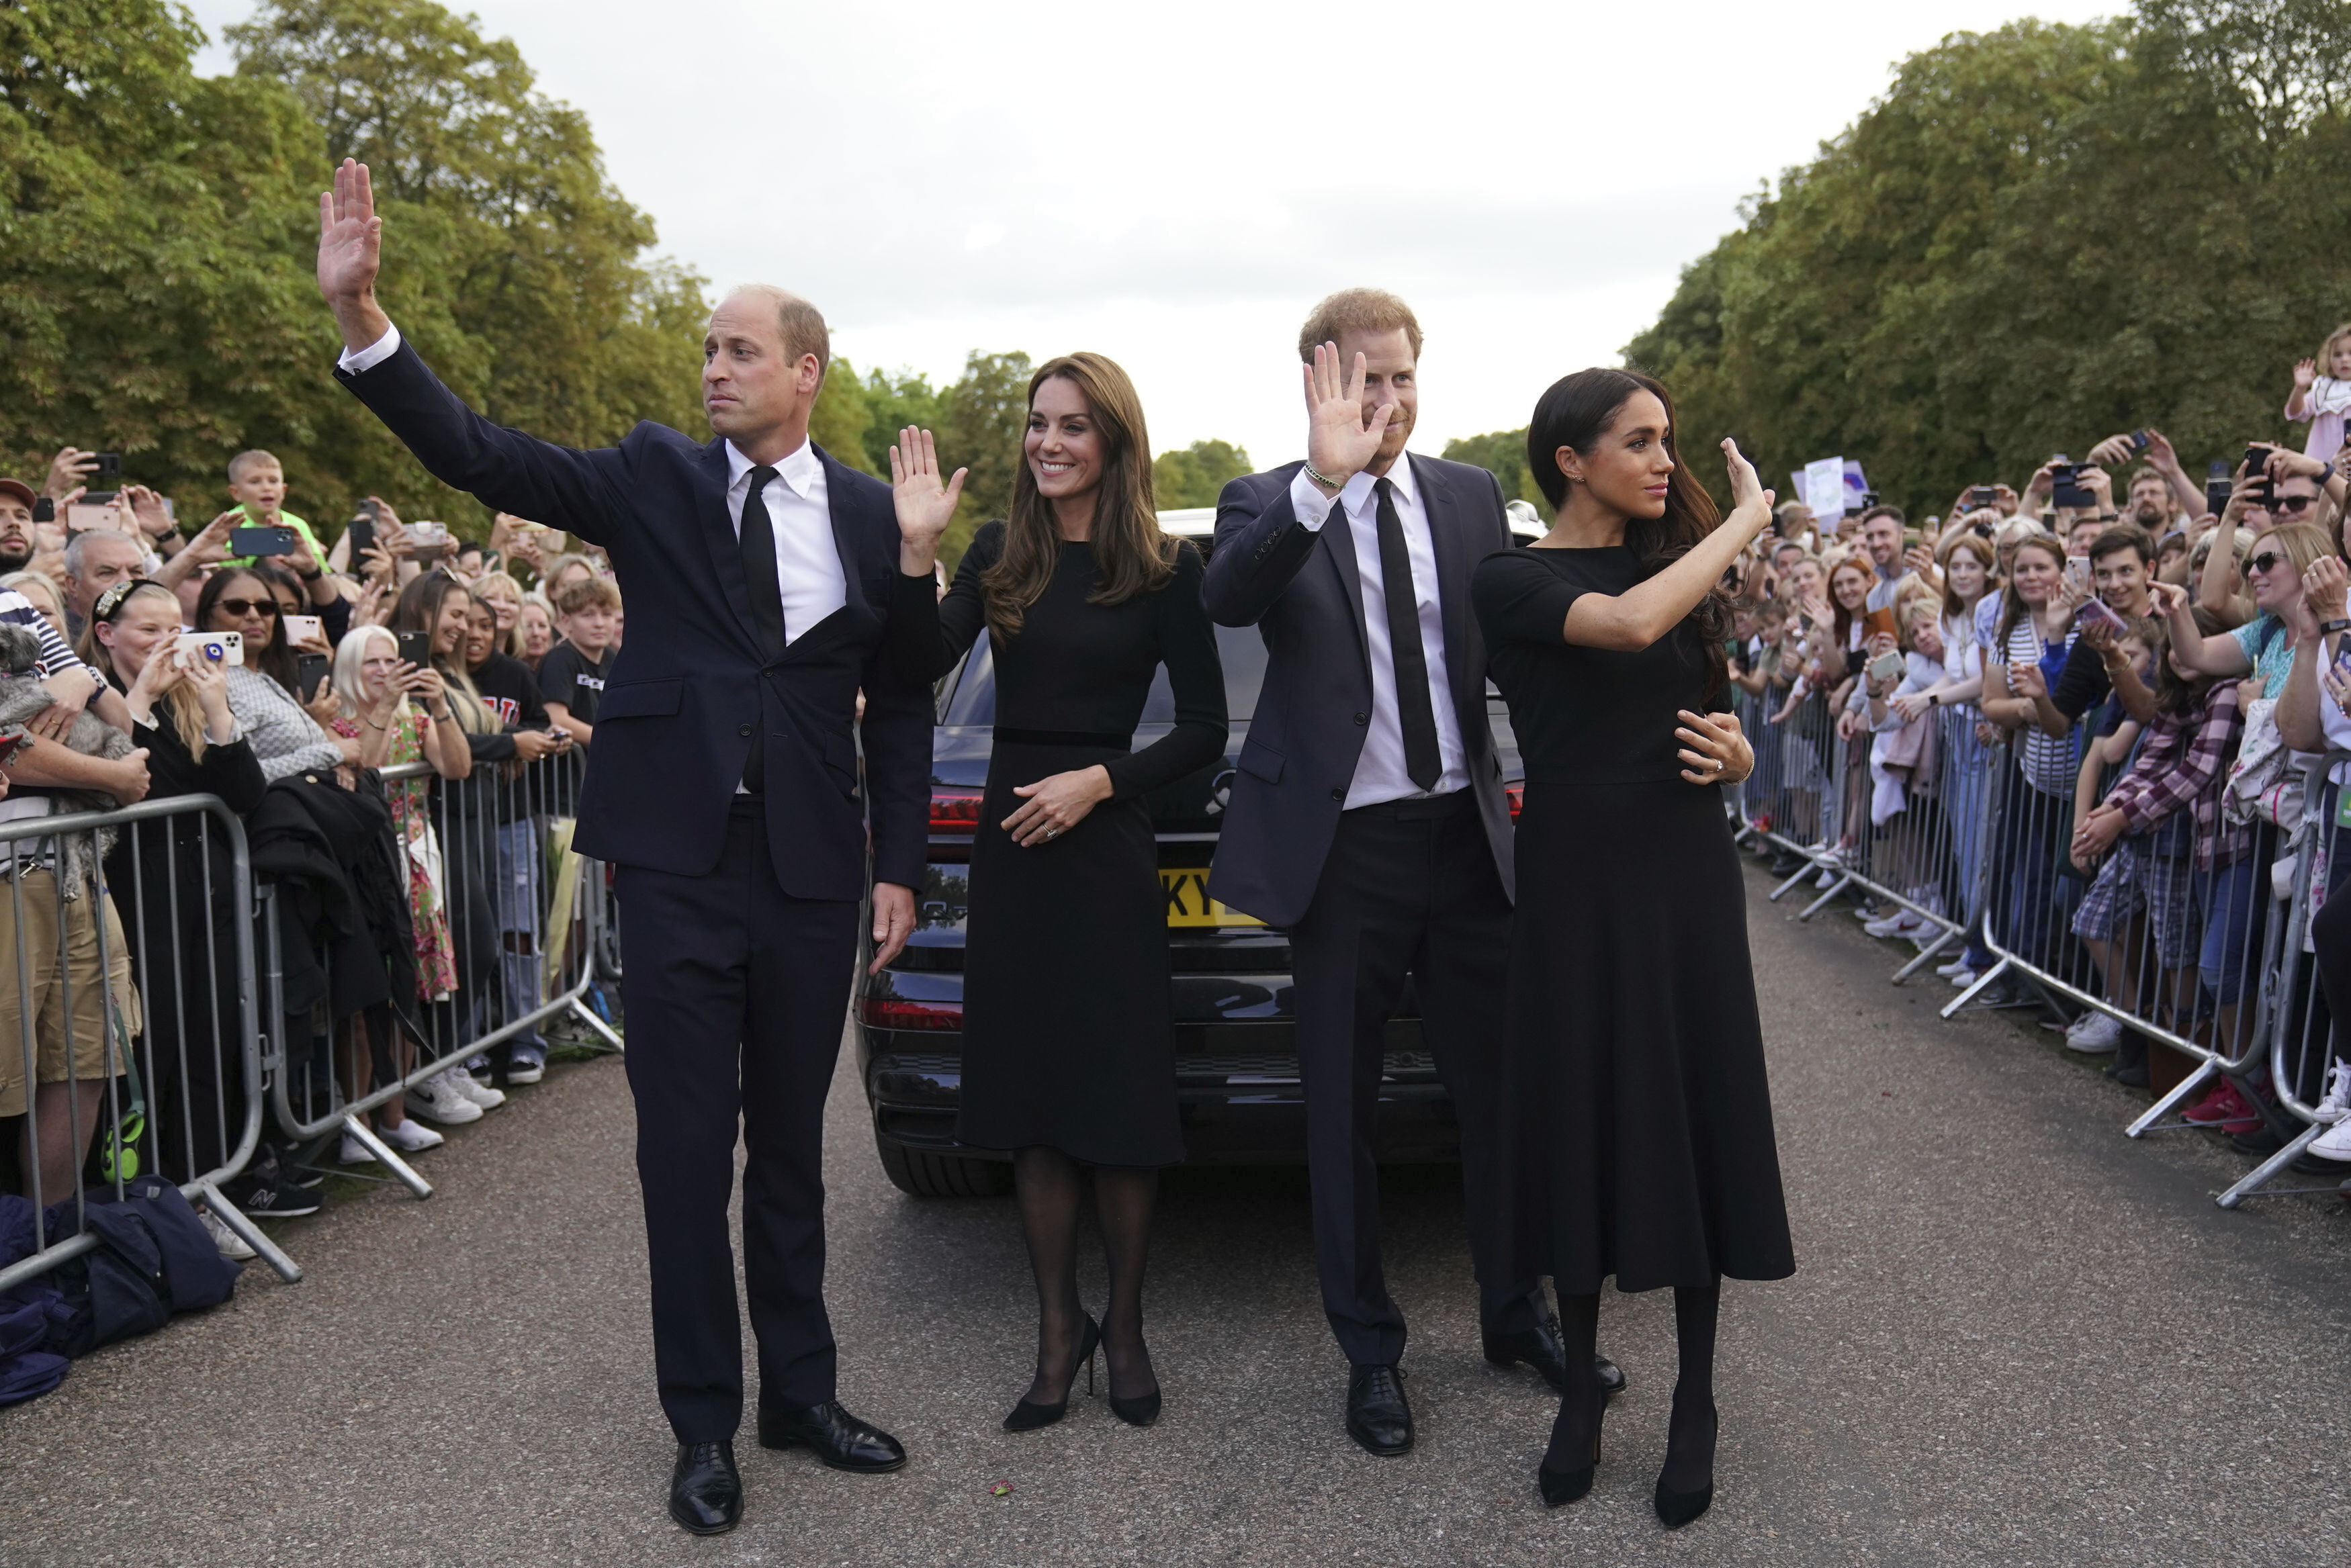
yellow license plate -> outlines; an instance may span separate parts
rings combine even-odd
[[[1209,897],[1207,888],[1209,872],[1205,868],[1161,868],[1160,873],[1165,902],[1166,923],[1172,927],[1260,927],[1264,922],[1224,906]]]

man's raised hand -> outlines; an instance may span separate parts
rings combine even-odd
[[[334,312],[349,349],[357,353],[381,339],[392,325],[375,301],[374,286],[379,270],[381,220],[375,215],[368,168],[348,158],[335,171],[333,190],[320,194],[319,205],[320,226],[317,274],[320,292]]]
[[[1311,362],[1302,368],[1309,416],[1308,464],[1315,472],[1341,486],[1374,460],[1395,406],[1387,403],[1376,410],[1368,424],[1363,411],[1363,392],[1366,373],[1366,357],[1359,352],[1353,358],[1351,369],[1343,369],[1335,343],[1316,345]]]
[[[930,576],[940,539],[954,516],[967,470],[959,469],[943,483],[932,433],[915,427],[905,427],[890,451],[893,499],[902,536],[901,570],[906,576]]]

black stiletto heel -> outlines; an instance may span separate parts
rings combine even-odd
[[[1067,1392],[1061,1400],[1049,1405],[1021,1398],[1001,1424],[1007,1432],[1026,1432],[1054,1424],[1064,1417],[1069,1401]],[[1093,1358],[1101,1338],[1100,1325],[1088,1314],[1070,1374],[1069,1386],[1073,1386],[1080,1365],[1086,1370],[1089,1396],[1094,1393]]]
[[[1667,1487],[1661,1476],[1655,1489],[1654,1507],[1659,1520],[1667,1529],[1677,1529],[1696,1520],[1709,1509],[1715,1489],[1709,1463],[1708,1482],[1701,1488],[1688,1491],[1678,1491]],[[1719,1412],[1710,1412],[1711,1443],[1719,1438]]]
[[[1592,1490],[1602,1449],[1602,1428],[1606,1411],[1606,1401],[1602,1399],[1595,1417],[1590,1463],[1573,1470],[1558,1470],[1550,1467],[1548,1452],[1538,1471],[1539,1487],[1546,1508],[1554,1508],[1581,1500]]]

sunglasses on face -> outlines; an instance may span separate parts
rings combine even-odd
[[[2250,570],[2257,574],[2265,575],[2281,564],[2285,558],[2276,552],[2265,551],[2251,557],[2247,564]]]
[[[275,618],[280,613],[280,607],[274,598],[256,600],[224,597],[216,603],[220,609],[234,617],[255,615]]]
[[[2280,496],[2273,499],[2265,509],[2272,514],[2300,512],[2308,509],[2314,503],[2314,497],[2298,496]]]

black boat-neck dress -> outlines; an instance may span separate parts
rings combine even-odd
[[[1127,1167],[1171,1165],[1185,1158],[1176,1104],[1165,907],[1146,794],[1219,760],[1227,735],[1225,688],[1212,628],[1201,597],[1203,561],[1190,544],[1180,544],[1175,574],[1158,589],[1112,607],[1088,602],[1098,583],[1091,544],[1063,542],[1052,578],[1016,637],[993,647],[997,717],[987,780],[971,853],[957,1140],[972,1147],[1005,1150],[1049,1145],[1084,1163]],[[929,680],[947,670],[987,629],[978,576],[1001,556],[1006,525],[991,521],[977,533],[938,609],[938,642],[898,658],[906,674]],[[1023,803],[1014,787],[1098,763],[1106,767],[1115,793],[1056,840],[1023,848],[999,825]],[[1176,718],[1171,732],[1136,752],[1131,739],[1161,665],[1167,667]],[[902,591],[932,596],[929,578],[911,578]],[[893,628],[928,619],[893,614]]]
[[[1612,1274],[1620,1291],[1788,1277],[1793,1269],[1746,928],[1745,889],[1719,788],[1682,779],[1677,711],[1707,711],[1708,659],[1700,633],[1688,622],[1638,653],[1568,645],[1562,628],[1570,605],[1586,591],[1621,596],[1646,576],[1632,549],[1614,548],[1520,548],[1489,556],[1474,575],[1472,597],[1526,766],[1527,784],[1516,836],[1517,888],[1502,1045],[1506,1213],[1495,1218],[1506,1245],[1564,1294],[1592,1294]]]

